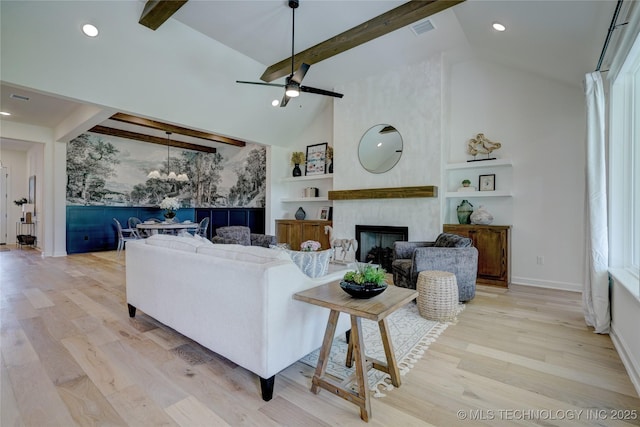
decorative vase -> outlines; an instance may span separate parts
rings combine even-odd
[[[172,222],[174,217],[176,216],[176,215],[175,211],[168,211],[164,213],[164,216],[167,222]]]
[[[304,220],[306,216],[306,213],[302,207],[299,207],[295,214],[295,218],[298,220]]]
[[[300,170],[299,164],[296,163],[294,166],[292,173],[293,178],[294,177],[298,177],[302,175],[301,168]]]
[[[470,217],[473,211],[473,205],[468,202],[468,200],[463,200],[457,208],[457,212],[458,220],[460,224],[470,224]]]
[[[331,161],[328,168],[328,173],[333,173],[333,160],[331,160]]]
[[[470,217],[471,224],[486,225],[490,225],[493,221],[493,215],[489,213],[483,205],[480,205],[478,209],[471,214]]]

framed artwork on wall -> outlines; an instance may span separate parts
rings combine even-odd
[[[311,145],[307,146],[306,151],[306,158],[305,175],[309,176],[312,175],[318,175],[326,173],[326,159],[328,143],[327,142],[319,144]]]
[[[33,175],[29,177],[28,199],[28,203],[33,205],[33,214],[35,217],[36,208],[35,203],[36,205],[36,177],[37,176]]]
[[[479,190],[482,191],[495,191],[495,174],[488,174],[486,175],[480,175],[479,178]]]

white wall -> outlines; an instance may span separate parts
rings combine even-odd
[[[440,186],[441,172],[440,162],[442,141],[441,132],[442,109],[441,58],[436,57],[419,64],[400,68],[392,72],[358,81],[336,88],[340,92],[347,94],[343,99],[334,103],[334,190],[431,185]],[[436,237],[440,229],[439,210],[439,198],[415,198],[411,199],[387,199],[340,201],[334,201],[334,236],[342,238],[355,238],[355,224],[370,225],[408,226],[410,240],[430,240]],[[404,140],[402,157],[394,168],[384,174],[372,174],[361,167],[357,156],[358,146],[361,136],[372,126],[378,124],[390,124],[398,130]]]
[[[317,113],[332,101],[327,97],[305,94],[285,108],[273,108],[270,101],[282,96],[282,89],[235,84],[235,80],[257,80],[264,70],[265,66],[194,30],[171,18],[154,32],[137,23],[145,2],[137,1],[53,1],[41,2],[3,1],[0,26],[2,59],[0,73],[3,82],[91,104],[110,110],[141,115],[167,122],[268,145],[287,145],[308,127]],[[89,20],[100,28],[100,35],[94,39],[81,35],[80,24]]]
[[[293,219],[297,208],[302,206],[307,214],[307,219],[316,219],[319,207],[332,205],[331,203],[321,202],[281,202],[282,198],[302,197],[303,187],[317,187],[320,191],[320,196],[327,196],[327,191],[332,187],[331,180],[302,180],[298,182],[283,182],[283,178],[292,177],[292,171],[293,167],[290,163],[291,153],[295,151],[306,153],[306,146],[327,142],[329,146],[333,146],[333,104],[329,103],[315,117],[313,122],[300,137],[290,143],[290,147],[271,147],[270,156],[271,197],[267,199],[268,208],[271,213],[272,220],[266,224],[267,230],[271,230],[271,234],[275,234],[275,219]],[[302,172],[304,177],[304,165],[301,165]]]
[[[466,153],[467,141],[478,133],[483,133],[491,140],[501,142],[503,147],[493,153],[496,157],[511,159],[513,164],[512,201],[501,205],[488,199],[482,199],[488,209],[512,209],[512,279],[514,283],[580,291],[582,289],[584,265],[584,177],[585,159],[584,136],[585,122],[584,97],[579,86],[572,86],[472,57],[448,65],[447,77],[450,94],[449,116],[446,123],[450,137],[445,162],[463,162],[472,157]],[[537,265],[537,256],[544,257],[543,265]]]

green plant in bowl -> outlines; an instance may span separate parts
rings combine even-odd
[[[341,288],[346,292],[356,298],[370,298],[383,292],[388,287],[385,282],[386,276],[386,272],[383,268],[369,264],[358,264],[356,271],[349,271],[344,274],[343,279],[340,284]]]

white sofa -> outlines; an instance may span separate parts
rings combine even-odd
[[[340,279],[345,271],[336,272],[314,279],[303,274],[286,252],[275,249],[234,245],[214,245],[202,238],[156,235],[143,240],[128,242],[126,249],[126,295],[130,316],[134,318],[137,308],[168,326],[259,376],[263,400],[270,400],[273,393],[274,375],[322,345],[329,310],[292,299],[294,293]],[[342,314],[336,333],[341,333],[349,329],[349,318]]]

